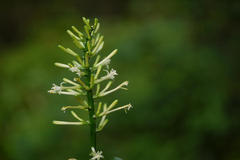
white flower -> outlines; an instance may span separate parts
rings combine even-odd
[[[102,155],[102,151],[98,151],[96,152],[94,147],[91,147],[92,152],[91,152],[90,156],[91,156],[93,157],[89,160],[100,160],[102,158],[103,160],[104,156]]]
[[[76,72],[76,74],[80,76],[81,74],[80,70],[75,66],[74,67],[70,67],[69,70],[72,72]]]
[[[64,68],[68,68],[71,72],[75,72],[79,77],[81,74],[80,68],[82,68],[82,67],[78,62],[74,61],[73,60],[73,65],[69,65],[61,63],[55,62],[57,63],[53,63],[58,67]]]
[[[134,107],[130,104],[128,104],[127,110],[129,110]]]
[[[63,82],[59,85],[61,86],[59,86],[55,84],[53,84],[53,87],[47,92],[54,94],[59,94],[59,95],[63,94],[68,95],[72,95],[76,96],[80,94],[78,92],[73,90],[74,89],[76,89],[80,86],[75,86],[63,87],[62,84],[66,82]],[[65,90],[67,91],[62,91]]]
[[[116,71],[117,70],[111,69],[111,71],[110,72],[106,70],[104,70],[108,73],[107,76],[109,79],[114,79],[116,74],[117,75],[118,75]]]
[[[51,90],[47,91],[50,93],[55,93],[60,94],[62,90],[61,84],[60,86],[59,86],[55,84],[53,84],[53,88],[52,86]]]
[[[127,105],[129,106],[125,108],[125,113],[127,113],[127,111],[128,111],[132,108],[134,107],[130,104]]]
[[[114,79],[116,75],[118,75],[116,71],[117,70],[111,69],[110,72],[107,70],[105,70],[107,73],[108,74],[95,81],[95,83],[99,83],[105,80],[110,79]]]
[[[79,62],[73,61],[73,63],[74,65],[68,69],[72,72],[75,72],[79,77],[81,74],[81,72],[79,68],[83,67],[78,63]]]

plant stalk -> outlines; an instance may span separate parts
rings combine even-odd
[[[93,92],[91,87],[87,92],[87,98],[89,107],[88,111],[89,109],[89,113],[90,129],[90,135],[91,147],[94,147],[96,150],[96,119],[94,118],[95,110],[94,105]],[[91,75],[91,71],[88,67],[87,72],[88,87],[89,85],[90,87]]]

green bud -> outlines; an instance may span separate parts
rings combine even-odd
[[[89,40],[87,43],[88,52],[91,53],[91,46]]]
[[[94,20],[94,27],[95,29],[98,23],[98,19],[96,17]]]
[[[80,38],[78,37],[69,30],[67,30],[67,32],[73,39],[80,40]]]
[[[76,40],[74,40],[73,43],[79,48],[81,49],[86,47],[84,45],[83,42]]]
[[[62,45],[59,45],[57,46],[61,49],[65,52],[75,57],[79,56],[78,55],[78,54],[73,51],[72,50],[68,48],[64,48]]]
[[[102,43],[104,37],[102,36],[101,36],[98,41],[95,47],[92,51],[93,54],[96,54],[98,50],[99,52],[102,48],[104,43]],[[100,45],[101,47],[99,50]]]
[[[98,43],[100,36],[100,34],[98,33],[95,39],[95,41],[94,45],[96,45]]]
[[[83,37],[83,33],[82,33],[74,26],[72,26],[72,29],[80,36],[78,37]]]
[[[83,18],[82,18],[84,23],[89,27],[91,26],[89,24],[90,20],[85,18],[84,16]]]
[[[118,100],[114,100],[111,105],[108,105],[110,106],[106,109],[108,110],[112,109],[118,102]]]
[[[90,35],[89,30],[91,29],[89,27],[85,25],[84,28],[87,35],[87,38],[90,39],[91,38]]]
[[[61,68],[69,68],[69,65],[68,65],[61,63],[55,62],[54,65]]]
[[[100,27],[100,23],[98,23],[94,31],[94,33],[97,33]]]

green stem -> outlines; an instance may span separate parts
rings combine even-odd
[[[93,92],[91,87],[87,92],[87,96],[89,108],[89,112],[90,128],[90,135],[91,147],[94,147],[96,150],[96,119],[94,118],[95,110],[94,105]],[[88,84],[90,87],[91,77],[91,71],[88,67],[87,72],[88,72],[87,74]]]

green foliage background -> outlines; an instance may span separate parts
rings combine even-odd
[[[110,115],[110,122],[98,137],[98,142],[107,160],[115,156],[121,157],[125,160],[234,160],[240,159],[240,136],[239,95],[240,91],[239,78],[239,26],[240,5],[239,1],[209,1],[205,0],[191,1],[168,1],[164,0],[154,1],[134,0],[112,1],[108,0],[98,1],[38,1],[25,0],[4,2],[0,7],[1,12],[0,47],[0,75],[0,160],[62,160],[72,157],[78,157],[78,159],[88,159],[89,149],[88,128],[75,126],[56,126],[51,123],[53,119],[62,120],[71,120],[71,115],[60,111],[61,106],[78,104],[73,97],[50,95],[47,92],[53,82],[58,84],[63,76],[71,76],[71,74],[53,66],[54,61],[68,62],[71,58],[56,47],[58,43],[74,48],[69,37],[65,32],[71,25],[80,26],[82,16],[99,18],[101,23],[101,32],[105,37],[105,47],[102,53],[106,55],[113,49],[118,48],[120,53],[112,58],[112,65],[119,73],[115,84],[124,80],[129,80],[129,91],[121,91],[107,98],[106,102],[118,97],[121,104],[132,103],[134,107],[126,116],[123,111]]]

